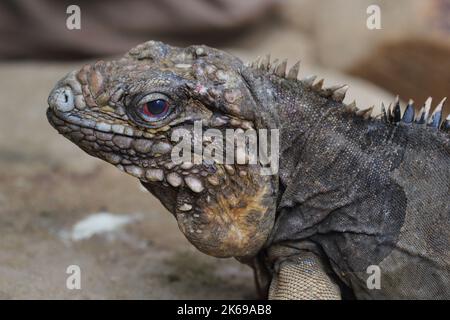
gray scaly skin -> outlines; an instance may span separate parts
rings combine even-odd
[[[286,62],[270,63],[269,57],[249,65],[224,52],[204,46],[177,48],[158,42],[150,41],[134,48],[120,60],[91,64],[69,74],[56,85],[49,97],[48,119],[57,130],[89,154],[104,160],[135,177],[175,216],[180,229],[191,243],[204,253],[217,257],[233,257],[254,267],[258,288],[262,296],[273,298],[450,298],[450,158],[449,119],[442,119],[442,101],[431,115],[431,99],[416,117],[411,101],[403,113],[398,101],[378,119],[370,118],[371,109],[359,110],[355,104],[343,104],[347,86],[322,89],[322,81],[314,83],[315,78],[297,79],[299,63],[286,72]],[[224,165],[212,163],[173,165],[170,153],[175,143],[170,140],[174,128],[192,129],[195,120],[202,120],[204,130],[214,128],[223,131],[228,128],[280,129],[280,165],[278,175],[260,176],[260,165]],[[381,289],[371,291],[366,284],[368,266],[377,265],[381,271]],[[148,101],[164,101],[164,113],[157,116],[143,116],[143,107]],[[334,292],[331,296],[324,295],[321,286]],[[301,279],[302,289],[291,279]]]

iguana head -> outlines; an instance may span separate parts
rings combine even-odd
[[[136,47],[119,60],[86,65],[79,70],[70,73],[56,85],[49,97],[47,115],[50,122],[60,133],[91,155],[106,161],[140,180],[145,187],[153,193],[176,218],[182,232],[199,249],[205,253],[219,257],[246,257],[254,255],[264,244],[273,226],[278,177],[274,175],[261,175],[261,164],[224,164],[202,158],[192,160],[200,151],[193,145],[193,154],[188,161],[177,162],[173,160],[175,146],[183,139],[190,142],[201,137],[200,147],[205,147],[216,140],[212,138],[194,136],[194,126],[201,124],[203,133],[208,129],[214,129],[225,137],[225,129],[245,130],[262,128],[257,105],[241,73],[244,67],[240,60],[224,52],[203,46],[177,48],[151,41]]]

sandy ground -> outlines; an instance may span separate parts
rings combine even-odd
[[[48,124],[45,115],[47,95],[58,79],[79,64],[63,65],[23,63],[0,65],[0,298],[7,299],[29,298],[46,299],[64,298],[73,299],[158,299],[165,298],[247,299],[256,297],[251,270],[232,259],[221,260],[204,255],[191,246],[179,231],[175,220],[152,195],[143,191],[136,179],[123,174],[113,167],[89,156],[59,135]],[[111,231],[80,239],[73,232],[77,223],[99,212],[106,212],[118,217],[130,217],[130,222]],[[388,94],[370,85],[335,73],[306,66],[308,72],[316,72],[333,82],[350,82],[353,88],[348,99],[355,97],[367,104],[392,99]],[[67,268],[71,265],[79,265],[81,272],[81,290],[70,290],[66,288]],[[254,54],[240,52],[246,59]]]

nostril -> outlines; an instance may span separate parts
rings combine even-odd
[[[71,111],[74,107],[74,97],[72,91],[68,86],[64,87],[55,88],[50,95],[48,99],[48,102],[49,106],[57,110],[62,112],[66,112]]]

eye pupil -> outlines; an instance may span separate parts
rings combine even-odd
[[[147,116],[153,117],[158,116],[162,116],[167,112],[168,108],[168,102],[162,99],[157,99],[148,102],[144,104],[143,109],[143,113]]]

